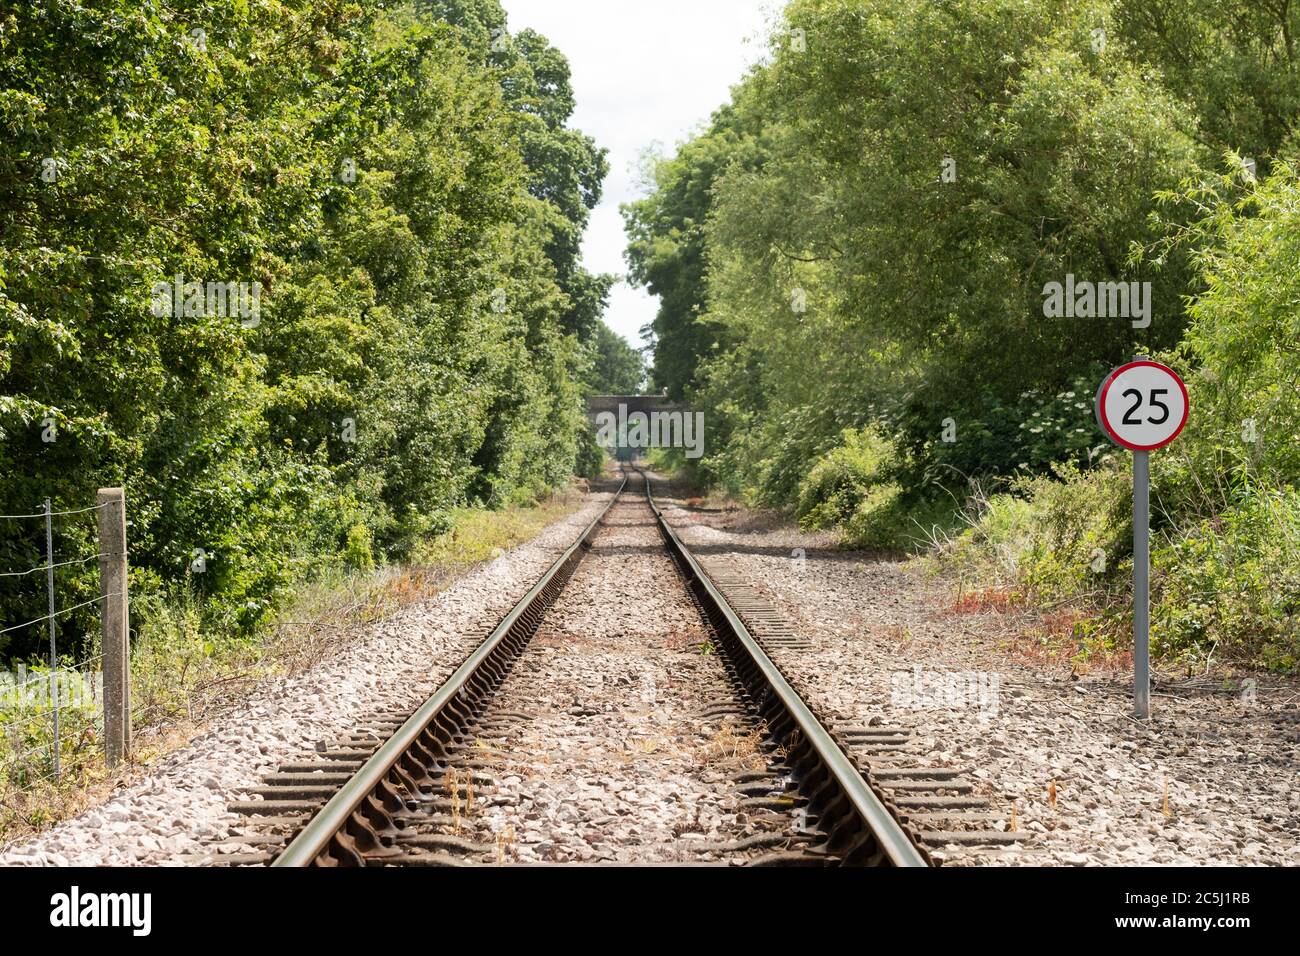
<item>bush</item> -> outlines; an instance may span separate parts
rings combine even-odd
[[[885,551],[915,554],[926,551],[938,540],[960,525],[960,512],[951,498],[910,499],[897,485],[883,485],[867,497],[841,529],[842,541],[848,547],[877,549]]]
[[[1010,492],[996,495],[969,511],[966,530],[936,555],[939,566],[980,577],[990,577],[1001,586],[1021,588],[1030,599],[1043,603],[1090,602],[1093,607],[1107,606],[1129,593],[1132,560],[1131,479],[1126,468],[1114,464],[1092,471],[1083,471],[1073,464],[1059,467],[1054,477],[1027,477],[1015,481]]]
[[[61,770],[74,777],[97,757],[97,721],[102,720],[94,703],[100,698],[94,687],[93,675],[78,672],[70,659],[65,659],[54,681],[48,665],[38,663],[15,674],[0,674],[0,794],[35,784],[53,774],[53,700],[56,693],[59,698],[59,751]]]
[[[842,444],[823,457],[812,469],[800,485],[798,492],[797,516],[805,530],[824,530],[847,522],[872,498],[879,505],[881,486],[884,482],[884,470],[892,460],[893,450],[889,442],[872,429],[847,429],[842,434]]]
[[[910,402],[890,419],[900,456],[899,479],[909,486],[936,482],[944,485],[1003,476],[1049,475],[1058,464],[1069,463],[1086,466],[1096,461],[1109,446],[1094,421],[1093,402],[1096,389],[1111,366],[1093,362],[1069,378],[1067,385],[1058,389],[1031,388],[1020,393],[1014,400],[1004,400],[989,390],[966,398],[960,413],[954,412],[950,390],[946,386],[930,388],[912,396]],[[950,417],[954,441],[944,441],[944,422]]]
[[[1216,657],[1283,671],[1295,670],[1300,658],[1300,506],[1300,493],[1290,489],[1250,493],[1221,515],[1174,522],[1158,509],[1153,515],[1152,564],[1152,644],[1155,654],[1171,661],[1204,661]],[[1032,478],[1017,483],[1014,493],[992,497],[962,535],[936,557],[941,568],[995,578],[1000,584],[1018,587],[1038,603],[1075,602],[1089,614],[1080,624],[1085,633],[1102,634],[1123,646],[1131,633],[1132,567],[1131,478],[1127,468],[1113,466],[1088,473],[1064,467],[1055,478]],[[1158,472],[1152,500],[1161,498]]]
[[[838,529],[843,544],[849,547],[867,547],[890,551],[916,552],[924,549],[957,523],[957,510],[953,498],[908,495],[889,477],[896,468],[894,445],[873,429],[844,430],[843,443],[820,460],[799,486],[797,514],[804,530]]]
[[[227,695],[239,680],[249,679],[265,671],[265,642],[214,626],[204,601],[192,585],[168,585],[137,600],[133,592],[132,612],[140,611],[139,631],[132,648],[131,674],[133,719],[138,728],[152,728],[174,718],[188,719],[203,713],[210,697]]]
[[[576,476],[592,479],[600,477],[603,473],[607,456],[604,450],[598,445],[590,428],[583,428],[579,436],[578,456],[575,465]]]
[[[371,571],[375,565],[372,548],[372,537],[369,528],[362,524],[352,525],[348,532],[344,553],[344,560],[350,569],[358,571]]]
[[[1220,516],[1200,520],[1153,549],[1153,564],[1156,569],[1152,619],[1153,642],[1158,652],[1201,659],[1215,656],[1248,661],[1278,671],[1293,671],[1300,662],[1300,511],[1300,493],[1291,489],[1254,494]]]

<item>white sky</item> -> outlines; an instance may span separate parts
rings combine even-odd
[[[729,97],[729,89],[764,52],[764,27],[771,12],[785,5],[777,0],[503,0],[512,33],[530,27],[543,35],[569,58],[577,106],[571,123],[609,151],[610,172],[605,182],[602,204],[593,212],[583,248],[584,265],[593,272],[626,273],[623,255],[625,240],[619,204],[640,197],[638,162],[645,148],[657,142],[671,151]],[[632,344],[641,347],[639,329],[654,318],[658,300],[622,281],[612,291],[606,322]]]

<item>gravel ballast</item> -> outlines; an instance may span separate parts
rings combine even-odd
[[[1000,828],[1023,830],[1028,842],[1004,849],[952,848],[935,853],[950,865],[1137,865],[1246,864],[1295,865],[1300,862],[1300,682],[1257,675],[1252,694],[1212,680],[1161,680],[1153,697],[1153,719],[1145,725],[1132,718],[1131,675],[1116,673],[1076,677],[1065,667],[1024,660],[1008,637],[1008,613],[957,613],[955,587],[927,576],[919,565],[837,550],[832,541],[748,512],[689,510],[659,483],[667,517],[706,564],[721,561],[741,573],[814,644],[811,651],[773,655],[816,710],[834,720],[864,722],[875,718],[909,727],[915,735],[908,749],[919,765],[969,768],[994,808],[1005,815]]]
[[[205,843],[227,837],[240,819],[227,811],[228,804],[248,799],[248,791],[285,761],[310,757],[318,743],[340,736],[366,715],[396,708],[415,709],[456,666],[596,516],[610,497],[609,493],[589,494],[578,512],[550,526],[534,540],[473,571],[427,602],[409,607],[385,621],[364,628],[332,658],[296,676],[268,680],[249,695],[248,700],[187,744],[128,780],[103,803],[35,837],[12,844],[0,852],[0,865],[102,866],[182,864],[202,856]]]
[[[790,622],[811,648],[775,647],[769,652],[825,723],[905,726],[911,733],[906,756],[918,766],[959,768],[978,784],[999,829],[1025,835],[1009,847],[945,846],[933,854],[947,865],[1295,865],[1300,863],[1300,681],[1256,675],[1247,692],[1222,680],[1161,675],[1149,724],[1132,719],[1131,676],[1120,672],[1081,673],[1025,649],[1021,610],[958,603],[952,584],[928,576],[921,565],[839,550],[827,536],[808,535],[768,515],[692,508],[662,482],[656,488],[667,517],[704,565],[740,575]],[[497,754],[454,830],[488,860],[526,863],[737,862],[722,846],[791,833],[788,813],[745,813],[731,778],[763,764],[745,730],[705,716],[730,690],[695,607],[685,594],[640,495],[632,486],[501,689],[483,739],[484,754]],[[521,548],[469,573],[433,599],[360,631],[324,662],[299,675],[268,680],[189,743],[129,778],[99,806],[0,852],[0,865],[173,865],[192,862],[248,822],[228,812],[283,763],[304,759],[374,714],[415,709],[609,502],[604,492]]]
[[[492,781],[480,789],[457,830],[498,851],[498,862],[543,863],[733,862],[788,848],[796,842],[794,810],[746,809],[734,776],[764,770],[768,759],[756,749],[762,732],[730,717],[710,716],[710,710],[736,698],[710,640],[711,636],[663,544],[654,518],[634,478],[625,497],[615,506],[588,553],[487,710],[486,716],[512,715],[501,729],[476,735],[488,755],[481,767]],[[741,851],[759,841],[764,847]]]

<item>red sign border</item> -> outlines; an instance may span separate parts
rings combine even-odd
[[[1161,363],[1147,360],[1129,363],[1114,370],[1103,383],[1099,391],[1097,401],[1097,419],[1111,441],[1116,444],[1133,451],[1147,452],[1161,449],[1173,443],[1181,434],[1189,421],[1191,409],[1187,387],[1181,377],[1171,368]],[[1106,399],[1111,387],[1119,376],[1128,371],[1140,367],[1151,367],[1160,369],[1169,374],[1177,383],[1184,397],[1184,415],[1178,429],[1165,441],[1152,445],[1135,445],[1119,437],[1110,422],[1106,413]]]

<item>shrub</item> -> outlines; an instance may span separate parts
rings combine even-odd
[[[1086,473],[1073,466],[1061,466],[1054,477],[1035,477],[1016,480],[1010,493],[995,495],[970,518],[970,527],[940,557],[959,566],[990,569],[1003,584],[1019,586],[1041,601],[1060,601],[1088,596],[1103,600],[1124,587],[1122,569],[1131,567],[1131,539],[1130,478],[1124,469],[1113,466]]]
[[[806,530],[822,530],[848,522],[870,498],[878,505],[883,499],[880,494],[885,468],[892,459],[893,449],[889,442],[872,429],[847,429],[842,434],[842,444],[823,457],[812,469],[800,485],[798,493],[797,516]]]
[[[350,569],[360,571],[369,571],[373,569],[375,563],[372,549],[372,538],[370,530],[363,524],[355,524],[348,530],[344,552],[344,560]]]
[[[890,442],[873,429],[846,429],[842,435],[843,443],[819,460],[799,487],[797,514],[804,530],[838,529],[845,546],[908,552],[920,552],[957,523],[956,502],[934,487],[940,496],[908,495],[890,477],[896,469],[895,449]]]
[[[577,476],[591,479],[600,477],[603,472],[607,456],[604,450],[598,445],[590,428],[583,428],[579,436],[578,454],[575,466],[575,472]]]
[[[1205,661],[1216,657],[1286,671],[1295,670],[1300,658],[1300,498],[1293,488],[1249,493],[1220,515],[1173,521],[1157,508],[1153,516],[1152,563],[1152,640],[1154,653],[1168,660]],[[1014,493],[992,497],[962,536],[936,556],[941,568],[993,576],[1003,584],[1019,587],[1039,603],[1076,602],[1090,613],[1080,627],[1123,645],[1131,628],[1132,566],[1131,478],[1126,468],[1114,466],[1090,472],[1063,467],[1056,478],[1033,478],[1017,482]],[[1160,499],[1158,482],[1152,500]]]
[[[1156,650],[1175,656],[1201,658],[1220,657],[1248,661],[1279,671],[1293,671],[1300,662],[1300,502],[1300,493],[1290,488],[1253,494],[1220,516],[1199,520],[1153,548],[1154,582],[1152,630]]]
[[[59,751],[61,770],[75,777],[97,756],[96,723],[100,716],[94,702],[98,697],[93,684],[94,674],[77,672],[71,659],[64,659],[56,680],[52,682],[48,664],[35,664],[16,675],[6,674],[0,682],[0,794],[12,788],[25,788],[53,774],[53,697],[59,696]]]

